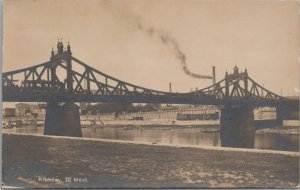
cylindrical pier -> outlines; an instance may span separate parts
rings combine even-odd
[[[249,148],[253,148],[254,146],[255,134],[255,124],[254,117],[253,108],[249,108],[248,106],[230,106],[228,105],[221,109],[221,115],[220,124],[221,126],[220,131],[221,145],[225,147],[234,147]]]
[[[62,136],[61,123],[62,123],[61,119],[63,119],[59,116],[61,116],[62,109],[61,111],[61,106],[56,103],[48,103],[46,108],[45,123],[44,131],[44,135],[53,135]]]
[[[76,104],[72,103],[65,103],[65,104],[61,106],[56,104],[57,103],[49,103],[47,106],[46,111],[45,126],[44,131],[44,135],[48,135],[67,136],[78,137],[82,137],[82,134],[80,121],[79,108]]]

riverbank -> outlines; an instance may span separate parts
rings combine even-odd
[[[220,121],[218,120],[186,120],[186,121],[167,119],[150,119],[148,120],[106,120],[102,121],[96,120],[92,121],[88,120],[81,120],[81,125],[84,126],[88,126],[92,124],[94,124],[98,126],[103,126],[103,125],[107,126],[124,125],[146,126],[216,126],[220,125]]]
[[[65,137],[57,137],[16,134],[3,134],[3,182],[9,186],[49,188],[61,187],[66,188],[73,187],[106,188],[129,187],[133,188],[150,187],[230,187],[295,187],[299,181],[299,154],[294,152],[273,151],[214,147],[204,147],[161,145],[146,143],[137,143],[125,141],[121,141]],[[71,177],[71,183],[65,182],[65,177]]]

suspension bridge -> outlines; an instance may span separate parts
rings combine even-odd
[[[56,52],[52,48],[50,60],[44,63],[29,67],[2,73],[3,102],[46,102],[48,105],[46,109],[45,128],[44,134],[55,135],[78,136],[82,136],[79,117],[78,106],[73,103],[80,102],[105,102],[128,103],[153,103],[176,104],[186,104],[217,105],[222,107],[221,114],[221,133],[227,138],[242,141],[247,137],[249,133],[253,134],[253,108],[258,107],[276,107],[278,120],[282,120],[289,117],[290,113],[299,110],[299,100],[292,100],[278,95],[272,92],[260,85],[253,79],[249,75],[247,70],[241,71],[236,66],[231,74],[226,72],[224,79],[223,79],[206,88],[191,92],[183,93],[167,92],[150,89],[129,83],[104,73],[90,66],[72,55],[70,44],[65,48],[62,42],[58,42]],[[233,129],[237,133],[246,135],[233,135]],[[243,128],[234,126],[243,125]]]

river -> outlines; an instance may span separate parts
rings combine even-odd
[[[119,140],[124,140],[146,142],[169,144],[180,145],[190,145],[213,146],[220,146],[220,137],[218,127],[166,127],[162,126],[158,127],[157,126],[153,127],[149,126],[145,127],[139,126],[103,126],[101,127],[92,127],[82,128],[83,136],[89,138],[95,138]],[[286,151],[299,151],[299,134],[291,133],[283,134],[274,132],[268,133],[270,132],[257,132],[255,135],[255,148],[258,149],[281,150]],[[4,132],[22,133],[31,134],[43,134],[43,127],[38,127],[29,126],[25,127],[8,129],[3,129]]]

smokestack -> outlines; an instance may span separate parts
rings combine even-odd
[[[215,66],[213,66],[212,69],[212,74],[213,86],[216,82],[216,79]]]
[[[169,86],[169,91],[171,94],[172,90],[172,83],[170,81]]]

